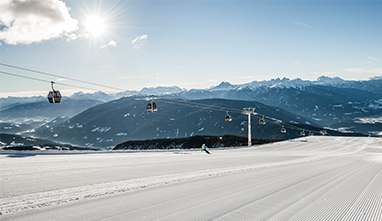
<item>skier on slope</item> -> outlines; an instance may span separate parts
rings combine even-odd
[[[201,148],[201,151],[204,151],[209,154],[211,153],[207,150],[208,148],[204,143]]]

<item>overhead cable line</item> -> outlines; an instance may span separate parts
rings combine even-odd
[[[87,84],[89,84],[93,85],[107,88],[115,90],[125,91],[125,89],[117,88],[118,87],[113,87],[106,85],[104,85],[87,81],[85,81],[73,78],[66,77],[58,75],[45,72],[35,70],[21,67],[7,64],[3,63],[0,63],[0,65],[26,71],[37,73],[45,75],[57,77],[65,79],[79,82]]]
[[[46,83],[50,83],[51,81],[39,79],[37,78],[29,77],[21,75],[11,73],[2,71],[0,71],[0,73],[12,76],[20,77],[22,78],[34,80],[39,81]]]
[[[230,108],[222,107],[214,105],[203,104],[195,102],[192,102],[184,100],[180,100],[164,98],[160,99],[168,103],[176,103],[180,105],[199,108],[202,109],[212,110],[217,111],[223,111],[230,110],[230,112],[238,113],[242,113],[243,110],[238,109],[234,108]],[[276,125],[281,125],[285,128],[305,131],[319,133],[319,131],[310,130],[299,127],[293,124],[287,122],[283,122],[274,118],[273,118],[257,113],[258,114],[253,114],[255,118],[260,119],[264,117],[264,118],[268,119],[268,123],[270,123]]]
[[[1,71],[0,72],[0,73],[12,76],[23,78],[27,79],[34,80],[46,83],[51,83],[52,81],[45,80],[37,78],[25,76],[17,74]],[[73,85],[57,82],[53,82],[56,84],[62,85],[64,86],[80,88],[88,90],[99,91],[99,90],[92,88],[85,87]]]
[[[161,99],[169,103],[173,102],[181,105],[200,108],[203,109],[207,109],[217,111],[228,111],[239,113],[243,111],[235,108],[222,107],[214,105],[203,104],[184,100],[171,99],[162,97]],[[0,65],[17,69],[32,72],[50,76],[58,77],[64,79],[75,81],[79,82],[93,85],[112,89],[116,90],[125,91],[125,89],[118,88],[91,82],[81,80],[62,76],[58,75],[26,68],[21,67],[7,64],[1,62]],[[263,115],[265,117],[269,120],[269,123],[277,124],[282,125],[288,128],[293,129],[302,130],[306,130],[304,129],[286,122],[278,121],[274,122],[274,118],[271,118],[267,116]],[[51,83],[51,81],[44,80],[32,77],[25,76],[11,73],[2,71],[0,73],[13,76],[39,81],[46,83]],[[103,90],[92,89],[94,88],[81,87],[73,85],[62,83],[54,83],[65,86],[74,87],[90,90],[97,91],[101,91]],[[257,118],[260,118],[257,113],[253,115]],[[316,131],[308,130],[306,131],[313,132],[320,132]]]

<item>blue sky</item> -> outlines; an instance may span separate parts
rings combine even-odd
[[[365,80],[371,77],[382,75],[382,1],[180,1],[116,1],[38,0],[20,1],[8,0],[0,3],[0,19],[0,61],[4,63],[86,81],[102,84],[127,90],[139,90],[144,87],[163,86],[178,86],[184,88],[207,88],[225,81],[235,84],[286,77],[293,79],[313,80],[322,75],[352,80]],[[12,95],[45,95],[50,88],[50,84],[1,74],[1,97]],[[86,85],[72,81],[0,66],[0,71],[51,81],[91,88],[107,92],[120,92],[110,89]],[[68,94],[85,89],[58,85],[55,87]],[[92,26],[89,18],[95,18]]]

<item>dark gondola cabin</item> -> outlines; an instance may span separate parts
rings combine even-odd
[[[230,122],[232,121],[232,119],[230,115],[228,114],[228,110],[227,113],[225,117],[225,121]]]
[[[60,103],[62,98],[62,97],[59,91],[49,91],[48,95],[47,97],[50,103]]]
[[[146,108],[148,112],[156,112],[157,110],[157,106],[155,102],[151,102],[147,103],[147,104]]]
[[[52,103],[60,103],[62,98],[62,97],[59,91],[54,90],[53,86],[54,82],[52,80],[51,83],[52,91],[49,91],[48,95],[47,96],[49,102]]]
[[[226,115],[225,117],[225,121],[229,122],[233,120],[232,119],[230,115]]]
[[[152,102],[148,102],[146,106],[147,112],[156,112],[157,110],[157,106],[155,102],[154,101],[154,95],[151,95],[152,100],[150,101]]]

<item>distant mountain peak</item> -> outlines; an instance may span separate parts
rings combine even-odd
[[[337,77],[335,77],[321,76],[317,78],[317,82],[318,84],[331,85],[338,85],[344,83],[345,81],[344,79]]]
[[[368,81],[373,80],[382,80],[382,75],[380,76],[370,77],[372,78],[367,79]]]
[[[209,88],[212,90],[227,90],[235,88],[235,86],[234,86],[228,82],[222,81],[220,84],[214,87]]]
[[[171,87],[163,86],[160,86],[156,87],[148,87],[142,88],[139,92],[142,94],[150,94],[161,95],[177,93],[183,92],[186,89],[181,89],[180,87],[176,86],[169,86]]]

